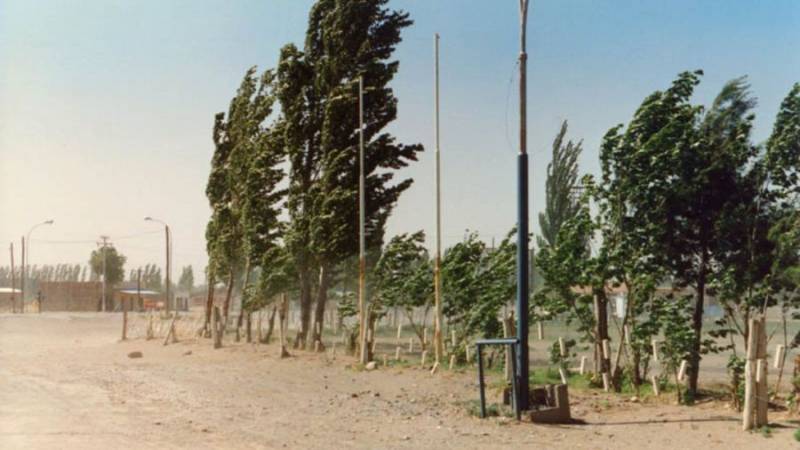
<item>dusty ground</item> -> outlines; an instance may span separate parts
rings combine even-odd
[[[771,437],[740,431],[739,416],[719,403],[708,403],[690,408],[672,405],[632,403],[621,397],[573,393],[573,415],[585,421],[586,425],[546,426],[495,418],[482,420],[468,416],[462,402],[476,397],[473,370],[453,374],[445,370],[434,376],[418,368],[395,368],[362,373],[347,366],[353,361],[340,355],[335,361],[311,352],[294,352],[292,359],[278,360],[275,345],[231,344],[215,352],[207,341],[183,340],[177,344],[162,347],[161,340],[117,342],[121,318],[117,314],[0,315],[0,448],[106,448],[499,448],[704,448],[798,448],[792,436],[797,424],[774,412],[770,417],[775,422]],[[129,359],[128,352],[143,351],[143,359]]]

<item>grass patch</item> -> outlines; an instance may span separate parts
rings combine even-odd
[[[510,418],[514,417],[514,412],[509,406],[496,403],[490,403],[486,405],[486,417],[508,417]],[[480,403],[477,399],[463,402],[462,405],[470,416],[476,417],[480,417]]]

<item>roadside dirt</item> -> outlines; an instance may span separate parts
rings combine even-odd
[[[473,370],[431,373],[417,368],[389,368],[369,372],[352,369],[353,359],[340,355],[332,362],[329,355],[295,351],[292,358],[278,359],[276,345],[232,344],[215,351],[208,340],[183,339],[177,344],[163,346],[160,339],[118,342],[121,315],[55,313],[38,315],[0,315],[0,448],[114,449],[125,448],[505,448],[635,449],[800,448],[792,435],[798,424],[781,413],[770,414],[774,424],[770,437],[741,431],[739,415],[716,401],[689,408],[666,403],[655,404],[631,402],[629,398],[603,394],[571,393],[573,416],[586,422],[580,425],[537,425],[500,418],[482,420],[469,416],[464,403],[477,397]],[[143,358],[128,358],[132,351],[142,351]]]

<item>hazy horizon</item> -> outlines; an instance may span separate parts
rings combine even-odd
[[[8,244],[13,240],[18,252],[19,238],[38,222],[55,218],[55,225],[38,228],[33,237],[30,264],[86,263],[100,235],[106,235],[129,260],[125,270],[148,263],[163,263],[162,226],[142,220],[149,215],[170,223],[174,237],[173,279],[178,277],[181,265],[194,265],[196,282],[201,282],[205,258],[204,232],[210,210],[204,192],[213,148],[211,133],[214,113],[225,110],[246,69],[256,64],[262,70],[275,65],[280,47],[289,42],[302,43],[310,0],[261,2],[115,2],[46,0],[35,2],[0,0],[0,161],[0,265],[9,264]],[[794,82],[800,81],[800,21],[800,3],[787,1],[756,4],[742,1],[685,2],[534,2],[529,22],[529,148],[532,156],[531,217],[534,232],[538,229],[537,214],[544,203],[544,177],[552,140],[564,118],[570,121],[569,139],[584,141],[581,172],[598,173],[598,143],[607,129],[629,119],[646,94],[665,88],[680,71],[702,69],[706,72],[695,99],[707,105],[727,80],[747,74],[758,102],[753,140],[761,143],[769,134],[778,106]],[[431,240],[434,220],[433,185],[433,33],[441,34],[443,205],[444,245],[453,245],[469,228],[485,239],[501,238],[515,222],[515,168],[517,121],[515,66],[518,53],[518,1],[462,3],[455,0],[435,2],[396,0],[389,6],[408,11],[416,24],[406,30],[394,56],[401,64],[393,86],[399,101],[398,119],[390,128],[402,143],[422,142],[427,147],[419,162],[398,175],[415,179],[414,185],[402,196],[387,228],[387,239],[396,233],[424,229]]]

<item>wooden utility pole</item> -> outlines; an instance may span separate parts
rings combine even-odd
[[[368,323],[366,302],[366,278],[365,241],[365,182],[364,149],[363,96],[363,77],[359,77],[358,83],[359,93],[359,209],[359,322],[359,347],[360,355],[359,360],[361,364],[368,364],[370,357],[367,340],[367,327]]]
[[[20,312],[24,314],[25,308],[25,290],[26,278],[25,243],[25,238],[24,235],[21,239],[21,263],[20,286]]]
[[[11,274],[11,286],[12,290],[11,295],[12,313],[16,313],[16,299],[15,295],[16,289],[16,279],[14,259],[14,252],[13,241],[10,244],[10,252]]]
[[[434,90],[435,108],[434,120],[435,124],[435,178],[436,200],[436,245],[434,263],[434,273],[435,313],[434,334],[435,362],[439,362],[443,357],[444,351],[442,335],[443,321],[441,298],[441,194],[440,169],[439,97],[439,36],[437,32],[434,38],[435,74],[435,86]]]

